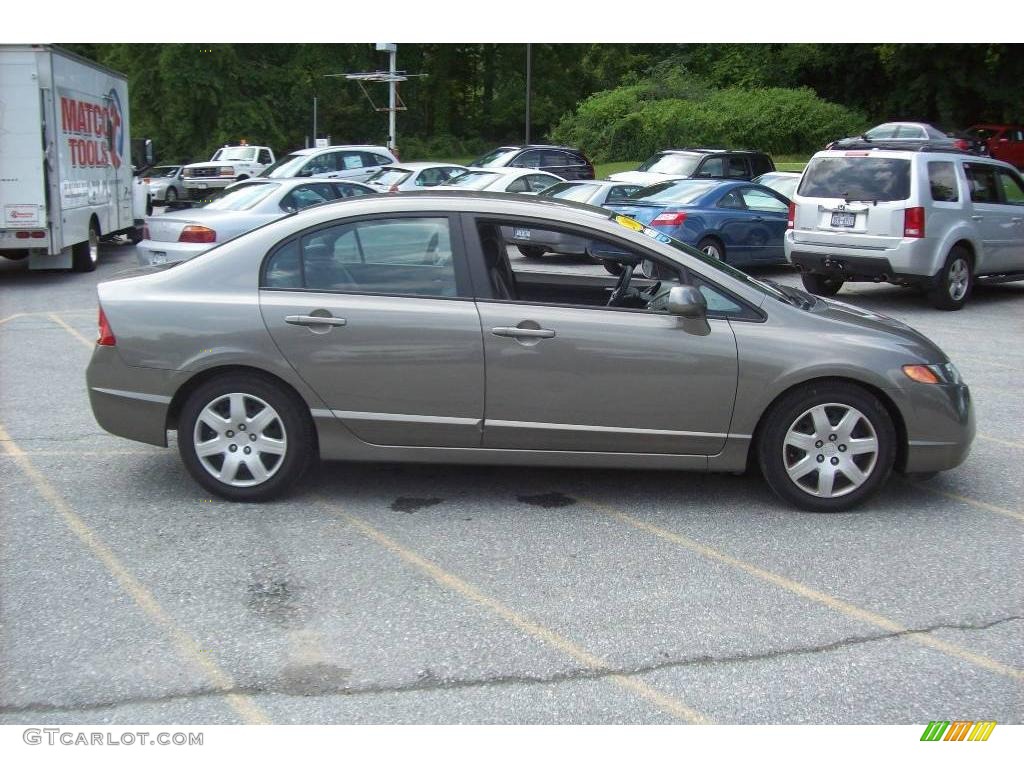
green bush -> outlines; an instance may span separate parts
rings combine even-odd
[[[551,140],[579,146],[597,162],[626,158],[645,158],[659,150],[671,147],[695,146],[756,149],[777,154],[814,152],[833,139],[855,134],[867,127],[866,117],[859,112],[821,99],[809,88],[738,88],[714,89],[699,80],[685,81],[684,74],[676,70],[671,73],[657,73],[644,82],[598,93],[583,101],[575,112],[565,115],[552,132]]]
[[[445,134],[424,139],[411,136],[403,137],[399,135],[399,152],[402,158],[407,161],[435,160],[440,161],[448,161],[458,158],[463,159],[471,157],[475,158],[494,148],[494,142],[475,137],[462,139]]]

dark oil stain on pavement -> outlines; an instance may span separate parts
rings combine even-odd
[[[437,505],[445,500],[437,498],[399,497],[390,505],[393,511],[411,514],[416,511]]]
[[[528,496],[517,496],[517,500],[523,503],[547,509],[570,506],[576,503],[575,499],[559,492],[550,492],[550,493]]]
[[[259,616],[268,620],[279,626],[287,626],[298,616],[298,602],[297,589],[286,579],[269,571],[264,571],[253,574],[253,581],[247,586],[247,607]]]

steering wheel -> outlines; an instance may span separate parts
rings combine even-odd
[[[617,306],[626,294],[628,290],[629,285],[634,269],[633,264],[625,264],[616,286],[610,296],[606,305],[610,307]]]

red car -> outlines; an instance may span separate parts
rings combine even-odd
[[[965,131],[967,135],[984,141],[990,155],[994,158],[1008,162],[1019,168],[1024,169],[1024,127],[1017,125],[980,124],[972,126]]]

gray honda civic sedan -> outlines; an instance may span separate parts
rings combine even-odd
[[[815,512],[848,509],[874,493],[892,472],[929,473],[954,467],[965,459],[976,429],[969,390],[946,355],[926,337],[893,319],[752,277],[621,215],[575,203],[479,193],[416,192],[331,203],[291,214],[173,267],[98,285],[100,336],[86,375],[92,408],[98,423],[113,434],[163,447],[174,429],[182,460],[199,485],[230,500],[257,501],[277,496],[298,479],[315,459],[590,467],[739,472],[756,463],[776,495]],[[615,276],[512,272],[503,233],[520,227],[586,238],[590,255],[615,267]]]

